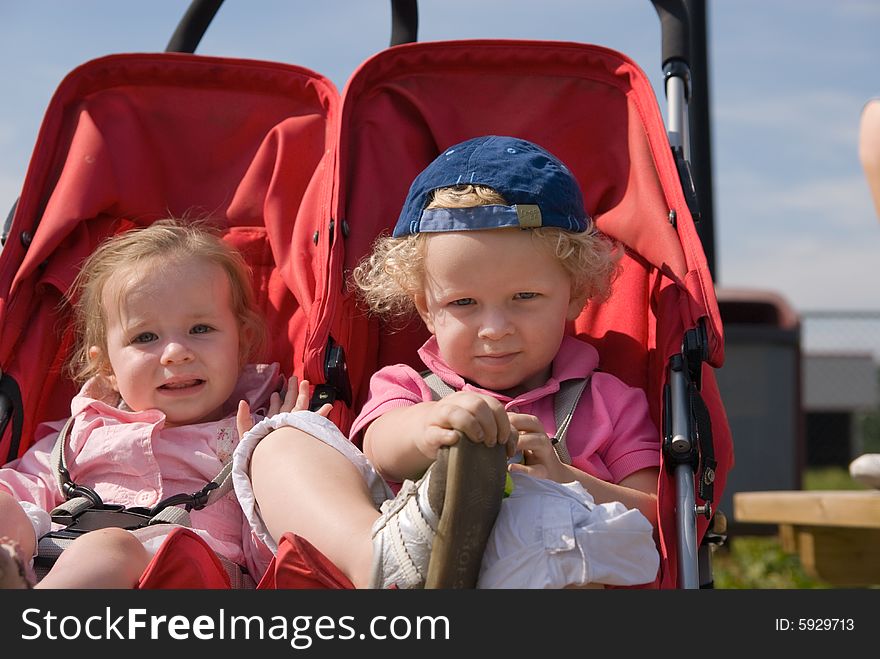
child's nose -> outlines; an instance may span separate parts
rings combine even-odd
[[[513,332],[512,324],[507,314],[500,310],[487,310],[483,316],[479,332],[479,338],[497,340]]]
[[[184,341],[172,340],[165,344],[161,359],[163,364],[179,363],[193,360],[194,355],[192,351]]]

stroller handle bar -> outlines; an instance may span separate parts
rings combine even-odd
[[[662,46],[662,64],[664,68],[676,60],[683,62],[686,66],[690,66],[690,24],[689,11],[685,0],[651,0],[661,22]]]
[[[194,53],[206,31],[224,0],[192,0],[187,10],[177,26],[165,49],[166,52]],[[418,0],[391,0],[391,46],[416,41],[418,25]]]
[[[194,53],[204,34],[222,4],[223,0],[192,0],[191,4],[180,21],[166,47],[166,52]]]
[[[662,42],[662,63],[665,68],[674,59],[689,65],[689,12],[685,0],[651,0],[661,22]],[[166,47],[166,52],[194,53],[211,22],[222,4],[224,0],[192,0]],[[390,0],[391,8],[391,46],[417,41],[418,25],[418,0]]]
[[[661,22],[662,44],[662,66],[665,67],[675,60],[681,62],[686,66],[690,66],[690,12],[686,0],[651,0]],[[391,45],[417,41],[418,19],[417,0],[391,0],[392,16],[392,34]],[[702,3],[706,0],[696,0]]]

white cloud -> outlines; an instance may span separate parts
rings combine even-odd
[[[786,184],[753,168],[739,166],[724,175],[716,186],[716,224],[719,282],[726,286],[759,288],[780,293],[797,309],[880,309],[880,289],[877,285],[876,263],[880,260],[880,223],[875,215],[866,185],[860,172],[837,178],[823,178],[818,171],[814,177]]]
[[[880,5],[874,0],[848,0],[845,2],[838,2],[839,9],[843,14],[854,16],[856,20],[865,20],[867,21],[880,20]]]
[[[818,230],[831,225],[856,228],[878,225],[865,179],[860,172],[853,172],[848,176],[821,178],[822,172],[817,172],[816,176],[786,183],[779,180],[761,176],[759,172],[748,170],[739,170],[724,175],[716,185],[717,195],[721,203],[722,222],[732,222],[735,228],[745,222],[749,227],[754,223],[760,224],[762,231],[772,231],[775,226],[790,224],[805,227],[812,225]]]
[[[776,133],[779,140],[793,136],[807,144],[811,144],[816,148],[842,148],[854,153],[858,129],[858,119],[867,96],[829,87],[818,87],[809,89],[790,89],[771,96],[754,98],[738,101],[733,98],[722,97],[713,107],[713,117],[725,133],[736,133],[740,131],[759,131],[763,133]]]
[[[797,310],[836,309],[880,309],[880,289],[877,285],[877,264],[880,253],[880,227],[870,227],[850,241],[828,241],[812,233],[793,230],[762,235],[761,239],[739,248],[733,255],[722,247],[719,260],[721,275],[718,281],[726,287],[747,287],[773,291],[783,295]]]
[[[859,228],[864,226],[866,217],[873,225],[875,222],[874,213],[866,183],[862,176],[839,179],[823,179],[808,181],[782,188],[768,195],[765,201],[771,208],[775,206],[782,211],[792,211],[812,214],[831,224]]]

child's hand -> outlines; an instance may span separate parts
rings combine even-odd
[[[273,392],[270,396],[267,417],[283,412],[292,412],[308,410],[309,404],[309,393],[310,385],[309,381],[304,379],[296,385],[296,376],[286,382],[286,388],[282,388],[284,396],[277,392]],[[249,404],[243,400],[239,403],[236,418],[236,423],[240,438],[255,425],[250,413]],[[332,405],[324,404],[316,413],[322,416],[327,417],[332,409]]]
[[[426,430],[417,441],[418,448],[424,455],[434,458],[439,447],[455,444],[463,435],[472,441],[492,446],[499,444],[506,444],[508,456],[513,455],[516,449],[516,431],[512,428],[506,411],[501,403],[493,397],[466,391],[459,391],[441,399],[430,406],[425,419]]]
[[[518,434],[517,446],[523,456],[523,462],[509,465],[510,471],[517,471],[528,474],[534,477],[552,480],[559,482],[565,482],[570,479],[564,466],[560,461],[550,438],[546,433],[540,420],[533,415],[513,413],[508,413],[509,422]]]

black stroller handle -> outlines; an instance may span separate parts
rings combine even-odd
[[[661,22],[662,50],[662,64],[664,68],[674,60],[680,60],[686,65],[690,66],[689,13],[685,0],[651,0]]]
[[[664,68],[671,60],[678,60],[690,65],[689,30],[689,11],[685,0],[651,0],[660,19],[662,36],[662,64]],[[417,41],[418,19],[418,0],[391,0],[392,10],[392,34],[391,45]]]
[[[212,20],[222,4],[223,0],[192,0],[191,4],[180,21],[166,48],[166,52],[194,53]]]
[[[690,65],[689,38],[689,11],[685,0],[651,0],[660,19],[662,36],[662,64],[664,68],[671,60],[679,60]],[[418,0],[391,0],[392,10],[392,32],[391,45],[417,41],[418,19]]]
[[[416,42],[418,29],[418,0],[391,0],[392,30],[390,44],[392,46],[407,43]]]
[[[194,53],[214,17],[224,0],[192,0],[189,7],[179,23],[166,47],[165,52]],[[417,0],[391,0],[391,33],[390,46],[417,41],[418,19]]]
[[[672,60],[680,60],[689,65],[689,24],[688,9],[684,0],[651,0],[660,19],[662,35],[662,57],[664,66]],[[224,0],[192,0],[189,7],[179,23],[166,47],[166,52],[194,53],[211,22],[222,4]],[[391,46],[418,41],[418,0],[391,0]]]

